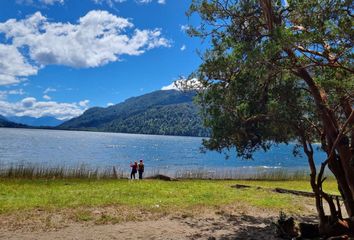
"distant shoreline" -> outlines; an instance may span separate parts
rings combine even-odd
[[[120,132],[104,131],[85,129],[69,129],[65,128],[49,127],[44,126],[42,127],[31,126],[11,127],[1,127],[0,125],[0,129],[21,129],[40,130],[44,130],[63,131],[82,132],[104,133],[110,133],[115,134],[113,133],[122,134],[140,135],[159,136],[163,136],[180,137],[184,137],[203,138],[208,138],[208,136],[199,136],[181,135],[171,135],[165,134],[167,135],[159,134],[137,133],[129,132]]]

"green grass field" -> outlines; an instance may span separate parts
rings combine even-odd
[[[280,187],[289,189],[311,191],[309,181],[252,181],[230,180],[184,180],[168,182],[157,180],[132,181],[126,180],[87,180],[83,179],[61,180],[50,180],[0,179],[0,213],[4,214],[36,209],[52,210],[65,209],[74,209],[80,207],[95,207],[116,206],[141,209],[149,211],[159,210],[168,213],[176,211],[186,211],[201,207],[215,208],[235,203],[274,210],[285,210],[291,213],[302,213],[303,209],[303,203],[298,196],[287,194],[278,194],[266,189],[258,189],[254,188],[240,189],[231,188],[235,183],[270,188]],[[335,181],[327,181],[324,188],[331,193],[337,194]]]

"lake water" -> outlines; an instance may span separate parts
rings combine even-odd
[[[265,153],[260,151],[254,154],[254,160],[237,159],[233,153],[229,159],[225,159],[225,155],[214,152],[200,153],[202,138],[192,137],[146,135],[111,133],[68,131],[21,129],[14,129],[0,128],[0,165],[5,166],[24,164],[31,164],[35,165],[77,167],[83,164],[93,168],[104,168],[114,166],[129,171],[129,162],[143,158],[147,170],[156,169],[168,172],[180,170],[200,169],[207,170],[238,168],[245,171],[255,169],[276,169],[283,168],[288,170],[301,169],[308,169],[307,159],[303,157],[296,157],[292,155],[293,144],[288,145],[282,144]],[[322,152],[316,155],[317,164],[326,157]]]

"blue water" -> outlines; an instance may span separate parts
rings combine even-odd
[[[111,133],[69,131],[14,129],[0,128],[0,165],[5,166],[23,164],[31,164],[35,165],[77,167],[83,164],[93,168],[97,167],[102,168],[114,166],[124,169],[129,167],[129,163],[143,158],[147,169],[155,169],[173,171],[191,169],[201,169],[208,170],[236,168],[247,169],[269,168],[300,169],[308,169],[307,159],[303,157],[293,157],[292,152],[294,144],[287,145],[283,144],[275,147],[266,153],[262,151],[254,153],[254,160],[245,160],[236,158],[232,153],[230,159],[225,159],[225,155],[213,152],[200,153],[202,138],[192,137],[146,135]],[[317,164],[326,157],[324,153],[319,152],[315,154]]]

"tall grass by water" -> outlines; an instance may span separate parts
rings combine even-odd
[[[11,166],[0,169],[0,178],[13,178],[36,179],[92,179],[118,179],[125,178],[127,175],[120,169],[115,168],[115,167],[103,169],[89,169],[83,165],[79,167],[75,168],[63,167],[52,167],[29,165],[11,165]]]
[[[84,165],[74,168],[61,166],[57,167],[52,167],[37,165],[12,165],[10,166],[0,168],[0,178],[29,179],[124,179],[128,178],[130,174],[128,170],[113,166],[112,167],[92,169]],[[190,170],[178,170],[172,173],[167,173],[158,169],[149,170],[144,173],[144,177],[151,177],[159,174],[168,175],[171,177],[178,179],[218,179],[223,180],[227,179],[244,180],[309,180],[309,172],[306,170],[290,170],[281,168],[273,169],[256,168],[251,170],[246,170],[242,168],[235,168],[233,169],[226,169],[206,170],[202,169]]]
[[[291,170],[279,168],[280,169],[271,169],[257,168],[250,170],[246,170],[242,168],[236,168],[234,169],[224,169],[211,171],[209,170],[185,170],[176,172],[176,178],[181,179],[213,179],[228,180],[226,179],[235,180],[309,180],[309,171],[305,170]]]

